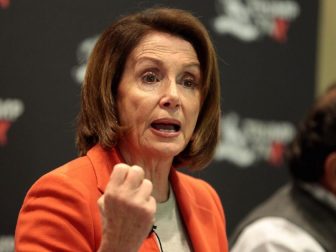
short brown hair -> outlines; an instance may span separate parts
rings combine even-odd
[[[198,169],[202,168],[211,161],[218,141],[220,114],[220,87],[219,74],[215,50],[206,29],[200,21],[188,11],[162,7],[160,8],[152,8],[121,18],[104,31],[98,40],[89,59],[81,95],[81,107],[78,117],[77,137],[76,142],[80,155],[85,155],[89,149],[98,143],[103,147],[108,149],[116,145],[121,135],[121,128],[118,124],[118,112],[116,106],[117,89],[122,75],[127,57],[138,44],[143,37],[152,31],[162,31],[180,37],[191,43],[195,50],[201,65],[203,84],[201,88],[201,109],[192,139],[184,150],[174,158],[174,165],[178,166],[185,165],[192,169]]]

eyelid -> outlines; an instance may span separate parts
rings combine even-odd
[[[201,78],[201,73],[198,71],[186,71],[186,75],[193,77],[195,80],[199,81]]]
[[[159,72],[155,70],[150,70],[146,69],[148,70],[143,71],[141,75],[140,76],[141,81],[145,83],[152,83],[150,84],[157,82],[159,82],[161,79]],[[147,81],[144,79],[150,75],[154,75],[152,76],[155,77],[156,80],[154,81]]]
[[[153,73],[157,75],[159,75],[160,71],[157,67],[146,67],[139,71],[141,75],[145,75],[147,73]]]
[[[179,82],[179,84],[180,84],[185,87],[188,88],[193,89],[198,87],[199,85],[199,80],[200,82],[199,77],[198,79],[195,75],[188,73],[184,75],[183,75]],[[186,85],[185,81],[191,82],[190,85]]]
[[[194,82],[198,83],[200,81],[200,77],[199,76],[189,72],[187,72],[186,74],[185,72],[184,78],[189,78],[193,80]]]

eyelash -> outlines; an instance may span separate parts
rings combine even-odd
[[[194,77],[190,76],[186,76],[186,77],[182,79],[183,84],[182,82],[182,84],[184,87],[193,89],[197,87],[197,82],[196,82]],[[186,80],[188,83],[187,85],[185,82]]]
[[[143,82],[147,84],[151,84],[157,82],[161,81],[160,80],[157,76],[157,74],[155,72],[151,71],[144,73],[141,78]],[[154,77],[155,79],[156,80],[149,81],[145,79],[148,77]]]
[[[177,83],[180,84],[186,88],[195,89],[198,85],[197,81],[196,81],[194,76],[190,74],[186,74],[181,80],[181,81]],[[158,78],[158,74],[152,71],[147,71],[149,72],[145,72],[141,77],[142,82],[146,84],[153,84],[158,82],[162,79],[159,77]],[[148,77],[153,78],[155,78],[150,80],[147,79]],[[187,84],[186,82],[187,80]]]

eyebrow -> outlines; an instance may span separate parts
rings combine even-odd
[[[164,61],[161,60],[153,57],[145,56],[140,56],[135,58],[135,66],[141,64],[143,62],[149,61],[150,62],[154,62],[154,63],[159,65],[162,66],[164,65]],[[195,61],[193,61],[189,63],[183,65],[183,67],[196,67],[200,70],[201,70],[200,63]]]
[[[138,56],[140,57],[136,57],[135,60],[135,64],[134,64],[135,66],[147,61],[150,62],[160,65],[160,66],[164,64],[163,63],[161,60],[151,57],[145,56]]]

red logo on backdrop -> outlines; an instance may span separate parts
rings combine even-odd
[[[0,8],[4,9],[8,8],[10,4],[10,0],[0,0]]]
[[[286,42],[287,40],[287,35],[289,27],[289,23],[287,20],[283,19],[277,19],[273,22],[275,22],[274,28],[272,36],[276,41],[282,42]]]
[[[7,142],[7,132],[9,129],[11,125],[11,122],[3,120],[1,120],[0,123],[0,145],[5,145]]]
[[[24,110],[24,105],[22,101],[18,99],[1,99],[0,97],[0,146],[3,146],[7,144],[8,140],[7,134],[13,122],[16,121],[19,116],[21,116]]]
[[[280,142],[273,142],[271,145],[269,160],[268,161],[274,166],[279,166],[283,164],[284,145],[284,144]]]

